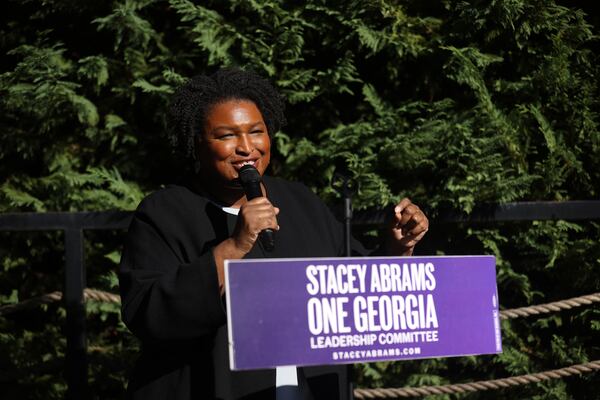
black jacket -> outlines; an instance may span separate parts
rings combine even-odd
[[[231,235],[237,217],[224,212],[203,195],[183,186],[170,186],[149,196],[139,205],[130,226],[120,266],[120,284],[123,320],[134,334],[142,340],[142,353],[135,366],[128,388],[129,398],[149,400],[156,399],[263,399],[274,398],[275,370],[231,372],[228,363],[226,318],[223,300],[220,295],[212,248]],[[281,210],[277,218],[280,228],[275,237],[275,250],[267,253],[257,244],[245,258],[331,257],[343,255],[343,228],[320,199],[303,185],[264,176],[268,199]],[[348,399],[349,391],[346,366],[302,368],[315,399]],[[356,241],[353,245],[357,254],[364,254],[362,247]]]

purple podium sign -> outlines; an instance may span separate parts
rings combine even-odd
[[[227,260],[225,266],[230,364],[232,370],[259,369],[290,365],[304,366],[501,353],[501,342],[494,256],[443,256],[439,257],[381,257]]]

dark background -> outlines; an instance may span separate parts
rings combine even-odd
[[[146,193],[181,178],[187,164],[169,151],[165,122],[169,94],[187,77],[229,65],[251,68],[270,79],[286,97],[288,125],[273,135],[274,153],[270,174],[305,182],[332,206],[339,204],[339,196],[329,183],[336,167],[345,167],[358,186],[353,205],[358,209],[380,208],[408,195],[425,209],[433,224],[419,250],[423,254],[495,254],[501,307],[510,308],[536,304],[592,293],[600,287],[599,221],[554,221],[442,224],[435,221],[447,210],[467,216],[480,205],[522,201],[598,200],[600,177],[598,18],[593,2],[522,1],[265,1],[233,0],[196,3],[180,0],[83,1],[67,0],[9,0],[0,2],[0,212],[133,209]],[[584,307],[544,316],[503,322],[503,355],[356,365],[358,383],[366,387],[412,386],[499,378],[557,368],[598,358],[599,308]],[[3,398],[63,398],[65,386],[61,371],[65,348],[63,308],[55,304],[0,317],[0,391]],[[0,233],[0,303],[9,304],[61,289],[64,260],[62,233]],[[118,305],[90,301],[88,308],[91,389],[97,399],[120,398],[138,344],[120,322]],[[123,232],[86,232],[87,286],[117,292],[116,272]],[[597,399],[598,374],[588,374],[577,378],[560,379],[488,393],[472,393],[469,398]],[[375,243],[376,229],[363,229],[356,233]]]

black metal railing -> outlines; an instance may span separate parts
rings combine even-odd
[[[106,211],[102,212],[79,212],[17,213],[0,214],[0,231],[40,231],[63,230],[65,235],[65,265],[63,299],[66,312],[66,323],[65,332],[67,345],[66,350],[64,374],[68,389],[67,398],[72,399],[83,399],[87,397],[88,365],[87,359],[86,314],[83,293],[86,286],[86,272],[84,260],[83,242],[85,230],[122,230],[128,228],[132,213],[121,211]]]
[[[84,230],[126,230],[132,217],[132,212],[118,211],[104,211],[102,212],[81,212],[13,213],[0,214],[0,231],[41,231],[60,230],[65,232],[65,269],[63,299],[66,310],[66,334],[67,344],[65,364],[65,378],[68,386],[67,399],[83,399],[87,397],[88,389],[87,377],[88,365],[87,359],[86,318],[84,299],[84,290],[86,286],[86,278],[83,246]],[[515,221],[550,220],[600,220],[600,201],[570,201],[568,202],[532,202],[510,203],[494,206],[480,207],[468,216],[455,213],[447,213],[435,219],[432,223]],[[353,225],[357,227],[374,226],[380,225],[385,221],[386,211],[375,211],[359,212],[354,216]]]

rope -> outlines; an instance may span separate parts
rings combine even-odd
[[[354,389],[354,397],[357,399],[389,399],[425,396],[430,395],[451,394],[471,392],[483,390],[493,390],[532,383],[536,383],[541,381],[566,377],[600,370],[600,360],[595,360],[587,363],[574,365],[564,368],[537,373],[517,376],[507,378],[459,384],[454,384],[435,386],[412,387],[402,388]]]
[[[56,303],[62,301],[62,292],[57,291],[46,294],[20,302],[19,303],[0,306],[0,315],[2,315],[29,309],[34,308],[40,305]],[[111,293],[95,289],[87,288],[84,291],[84,301],[91,300],[112,303],[120,303],[120,296],[116,294]]]
[[[0,307],[0,315],[2,315],[33,308],[43,304],[50,304],[55,302],[59,302],[62,298],[62,292],[56,291],[51,293],[45,294],[41,296],[25,300],[19,303],[6,305]]]
[[[92,300],[111,303],[119,303],[120,305],[121,300],[120,296],[116,294],[103,291],[95,289],[87,288],[84,291],[84,298],[87,302],[87,300]],[[600,300],[600,295],[599,298]]]
[[[508,319],[554,312],[590,304],[600,302],[600,292],[555,302],[499,311],[500,319]],[[24,301],[19,303],[0,306],[0,315],[7,314],[26,309],[30,309],[43,304],[49,304],[61,301],[62,297],[62,293],[57,291]],[[120,296],[115,294],[95,289],[87,288],[84,291],[84,301],[91,300],[114,303],[120,303]]]
[[[500,311],[500,319],[506,319],[522,317],[544,313],[556,312],[562,310],[585,305],[589,305],[595,302],[600,302],[600,293],[595,293],[583,296],[545,304],[531,306],[505,310]]]
[[[492,390],[514,386],[532,383],[600,370],[600,360],[582,364],[574,365],[560,369],[500,379],[448,385],[398,388],[354,389],[354,395],[355,399],[377,399],[382,398],[387,399],[394,398],[471,392],[481,390]],[[590,304],[600,301],[600,292],[550,303],[500,311],[500,319],[506,319],[515,318],[554,312]],[[11,313],[45,304],[49,304],[62,301],[62,292],[57,291],[23,301],[19,303],[0,306],[0,315]],[[84,293],[84,301],[90,300],[114,303],[120,303],[120,295],[90,288],[85,288]]]

